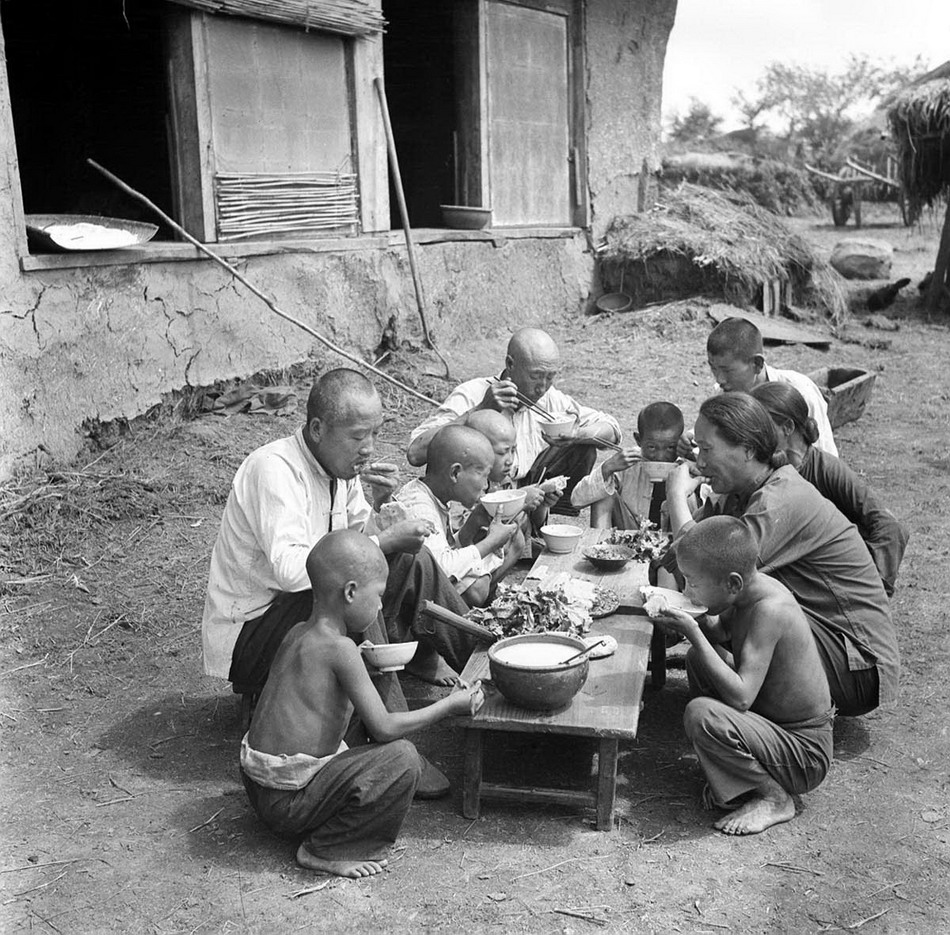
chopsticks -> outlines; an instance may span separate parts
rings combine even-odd
[[[545,409],[534,402],[529,398],[516,389],[516,396],[521,404],[543,418],[548,421],[557,421],[553,415]],[[491,377],[493,383],[502,382],[498,377]]]
[[[526,396],[516,389],[516,397],[524,406],[546,420],[553,422],[558,421],[555,416],[545,409],[531,400]],[[616,451],[624,451],[623,446],[603,439],[596,439],[596,443],[598,447],[602,447]],[[498,377],[492,377],[491,380],[494,383],[502,382]]]

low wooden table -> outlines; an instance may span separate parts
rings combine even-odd
[[[488,691],[484,705],[474,717],[456,719],[465,731],[463,814],[468,818],[478,818],[483,797],[505,801],[591,806],[595,809],[598,831],[612,828],[615,803],[619,739],[634,739],[636,735],[649,653],[654,629],[643,613],[638,587],[647,582],[646,564],[631,563],[619,572],[600,572],[582,558],[581,549],[605,536],[606,530],[588,530],[573,553],[564,556],[545,551],[536,561],[529,578],[565,571],[614,589],[621,598],[621,610],[594,622],[590,633],[614,636],[619,649],[609,657],[591,660],[589,678],[569,707],[555,712],[533,712],[512,705],[497,691]],[[486,731],[568,734],[598,741],[598,772],[595,790],[578,791],[536,787],[524,788],[482,781],[483,744]],[[487,648],[473,653],[461,676],[468,682],[489,677]],[[624,612],[624,608],[635,609],[640,613]],[[665,641],[660,655],[665,660]]]

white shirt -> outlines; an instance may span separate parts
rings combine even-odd
[[[503,562],[503,555],[491,553],[483,558],[475,545],[460,546],[449,519],[449,508],[439,500],[422,480],[417,478],[409,482],[395,495],[395,499],[405,507],[409,519],[428,519],[437,530],[426,537],[425,545],[445,574],[455,585],[458,592],[462,593],[481,576],[489,574]]]
[[[234,645],[244,623],[263,614],[280,592],[301,592],[311,587],[306,571],[306,559],[314,544],[331,529],[364,528],[372,513],[358,478],[337,481],[337,490],[331,506],[331,479],[305,445],[302,427],[294,435],[276,440],[253,451],[240,466],[234,478],[212,554],[202,628],[204,670],[207,674],[228,678]]]
[[[784,382],[794,387],[803,397],[807,405],[809,416],[815,420],[818,428],[818,438],[814,445],[819,449],[837,457],[838,453],[829,419],[827,403],[817,385],[808,376],[792,370],[782,370],[765,366],[764,371],[766,381]]]
[[[434,413],[412,431],[410,441],[415,440],[420,435],[432,429],[448,425],[480,404],[494,378],[482,377],[470,380],[457,386]],[[543,438],[540,427],[546,420],[527,407],[521,407],[513,412],[513,422],[516,436],[516,446],[511,476],[517,481],[528,473],[536,458],[550,446]],[[609,424],[615,430],[617,442],[622,438],[619,424],[612,416],[579,404],[570,396],[554,387],[550,387],[538,400],[536,404],[556,416],[569,412],[578,412],[580,428],[601,422]]]

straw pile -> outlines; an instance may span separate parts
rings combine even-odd
[[[950,77],[925,82],[907,89],[897,96],[888,111],[888,119],[892,134],[897,144],[902,185],[913,217],[917,217],[924,206],[932,206],[937,199],[950,197]]]
[[[358,221],[356,176],[350,173],[330,173],[264,174],[219,174],[215,176],[215,187],[219,239],[228,240],[271,234],[284,234],[352,228]]]
[[[369,0],[169,0],[174,3],[214,14],[221,13],[271,21],[303,27],[308,30],[314,28],[352,36],[363,36],[384,32],[385,21],[379,9]]]
[[[676,190],[664,194],[664,202],[644,214],[615,217],[599,250],[604,280],[641,303],[693,294],[720,295],[733,304],[751,307],[758,300],[764,284],[774,280],[790,283],[796,301],[819,310],[838,323],[848,314],[840,278],[801,237],[791,231],[779,218],[754,203],[748,196],[723,193],[685,183]]]

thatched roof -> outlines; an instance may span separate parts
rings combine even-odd
[[[923,205],[932,206],[935,200],[950,196],[950,77],[944,76],[913,84],[898,95],[888,110],[888,119],[893,137],[897,145],[902,184],[912,215],[916,215]],[[944,69],[950,73],[950,62],[929,74],[942,74]]]
[[[765,283],[775,280],[790,282],[805,302],[819,308],[836,321],[843,319],[847,309],[840,278],[803,238],[792,231],[775,215],[754,203],[749,197],[735,193],[725,193],[686,183],[662,195],[664,201],[646,213],[613,218],[598,254],[606,264],[648,263],[670,256],[684,257],[700,270],[713,271],[721,291],[734,305],[749,305]]]

